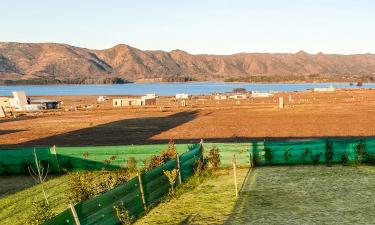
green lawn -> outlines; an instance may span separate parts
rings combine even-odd
[[[150,211],[147,215],[139,219],[135,224],[139,225],[144,224],[152,225],[153,224],[203,224],[223,224],[231,213],[236,201],[233,179],[233,174],[231,169],[221,169],[213,173],[213,176],[206,178],[198,187],[191,191],[183,194],[178,198],[171,199],[165,202],[161,203]],[[248,169],[237,169],[238,184],[240,188],[247,173]]]
[[[255,168],[247,180],[242,193],[231,217],[229,224],[331,224],[374,224],[375,218],[375,167],[365,166],[357,167],[343,166],[337,165],[332,167],[320,166],[283,166],[261,167]]]
[[[28,218],[31,213],[31,206],[34,201],[43,200],[43,195],[41,191],[40,185],[35,185],[18,192],[1,197],[0,200],[0,220],[2,225],[22,225],[26,224]],[[69,187],[66,181],[67,175],[62,175],[64,176],[55,177],[48,180],[45,184],[47,196],[52,205],[53,210],[55,213],[59,213],[67,208],[69,201],[69,199],[66,194]],[[13,178],[20,178],[18,183],[14,181],[13,182],[14,187],[16,188],[20,185],[26,181],[30,182],[29,178],[22,176],[13,176],[12,180]],[[0,187],[4,186],[7,178],[2,178],[0,181]]]

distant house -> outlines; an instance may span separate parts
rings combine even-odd
[[[184,93],[177,93],[175,97],[177,98],[175,99],[188,99],[189,97],[189,95]]]
[[[214,100],[226,100],[228,97],[229,96],[221,94],[217,94],[215,95],[214,96]]]
[[[97,99],[98,102],[104,102],[109,99],[105,96],[99,96]]]
[[[232,99],[246,99],[247,98],[246,94],[233,94],[235,95],[230,95],[229,98]]]
[[[143,97],[133,98],[123,98],[113,99],[113,105],[114,107],[133,106],[145,106],[156,105],[156,98],[146,97],[148,96],[141,96]]]
[[[313,91],[316,92],[334,92],[335,91],[335,87],[334,89],[332,85],[330,87],[326,88],[314,88]]]
[[[144,96],[142,97],[147,98],[155,98],[159,97],[155,94],[157,93],[150,93],[152,94],[147,94]]]
[[[42,99],[33,99],[35,100],[30,100],[30,105],[28,108],[33,111],[33,110],[48,109],[59,109],[60,107],[61,101],[56,100]]]
[[[252,92],[251,97],[270,97],[274,96],[274,94],[265,92]]]

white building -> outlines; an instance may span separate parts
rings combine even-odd
[[[24,111],[26,110],[27,100],[26,95],[24,91],[16,91],[12,92],[14,97],[9,99],[9,101],[12,107],[17,111]]]
[[[189,95],[184,93],[177,93],[175,97],[177,98],[175,99],[188,99],[189,97]]]
[[[97,99],[98,102],[104,102],[109,99],[105,96],[99,96]]]
[[[246,94],[235,94],[228,97],[231,99],[246,99],[247,98]]]
[[[265,92],[252,92],[251,97],[270,97],[274,96],[274,94]]]
[[[214,95],[214,100],[225,100],[229,97],[226,95],[217,94],[218,95]]]
[[[330,87],[326,88],[314,88],[313,91],[316,92],[334,92],[335,90],[335,88],[331,85]]]

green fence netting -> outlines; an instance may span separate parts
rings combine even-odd
[[[271,141],[273,142],[253,142],[250,148],[256,165],[282,165],[305,164],[320,164],[329,162],[334,163],[341,163],[344,161],[351,163],[355,161],[358,154],[356,150],[361,143],[364,147],[366,152],[362,158],[365,163],[368,159],[368,155],[375,155],[375,139],[335,139],[330,139],[304,140],[299,140],[279,142]]]
[[[149,208],[158,202],[169,192],[170,184],[163,172],[165,170],[172,170],[177,168],[177,160],[171,160],[163,165],[140,175],[141,182],[145,199],[145,206],[143,203],[139,179],[138,176],[121,185],[107,192],[92,199],[78,203],[74,208],[81,224],[84,225],[93,225],[98,224],[107,225],[120,224],[120,222],[117,218],[114,208],[115,206],[122,205],[128,212],[130,216],[136,218],[145,212],[144,207]],[[180,166],[181,176],[183,180],[186,180],[193,174],[194,162],[202,157],[202,145],[196,145],[195,148],[190,148],[190,151],[180,155]],[[54,225],[75,224],[70,209],[68,209],[63,212],[52,219],[44,223],[44,225]]]
[[[349,163],[355,160],[356,155],[355,148],[359,143],[364,143],[369,154],[375,154],[375,138],[353,138],[339,139],[330,138],[326,139],[277,141],[273,141],[242,143],[204,143],[205,154],[208,155],[211,148],[215,146],[219,149],[221,161],[221,166],[231,166],[234,154],[236,158],[236,164],[240,166],[248,166],[252,157],[257,165],[263,165],[272,164],[276,165],[287,164],[311,164],[319,157],[319,163],[325,163],[327,146],[332,146],[334,152],[332,160],[333,163],[341,162],[344,154],[348,159]],[[158,144],[156,145],[138,145],[116,146],[71,147],[53,147],[35,148],[38,157],[44,163],[48,163],[52,173],[56,173],[70,171],[114,169],[124,166],[131,156],[136,159],[138,167],[142,167],[144,160],[158,154],[162,151],[167,149],[167,144]],[[20,148],[18,149],[0,149],[0,175],[15,174],[28,174],[27,167],[34,164],[33,152],[34,148]],[[184,144],[176,144],[175,147],[179,153],[186,152],[188,145]]]
[[[37,155],[37,159],[43,164],[48,164],[51,172],[55,173],[59,172],[57,157],[50,149],[49,147],[37,147],[35,148],[29,148],[7,149],[0,149],[0,175],[23,174],[29,174],[28,169],[29,165],[35,167],[35,159],[33,155],[34,151]]]

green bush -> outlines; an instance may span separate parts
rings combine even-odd
[[[112,206],[114,207],[114,210],[117,218],[121,223],[123,225],[128,225],[132,224],[135,218],[131,216],[130,216],[128,211],[124,205],[122,201],[120,204]]]
[[[51,205],[46,203],[45,201],[40,201],[38,202],[34,202],[33,201],[31,211],[32,209],[32,214],[31,214],[29,219],[28,220],[27,225],[39,225],[43,223],[47,220],[55,216],[51,209]]]
[[[112,171],[92,171],[78,172],[70,173],[68,179],[68,183],[70,187],[70,192],[69,194],[72,199],[78,202],[92,198],[104,192],[112,189],[118,185],[129,180],[130,175],[128,170],[116,170]]]
[[[220,157],[220,153],[218,148],[214,145],[215,146],[212,146],[209,152],[209,155],[208,160],[212,168],[216,169],[217,168],[218,168],[221,162]]]

